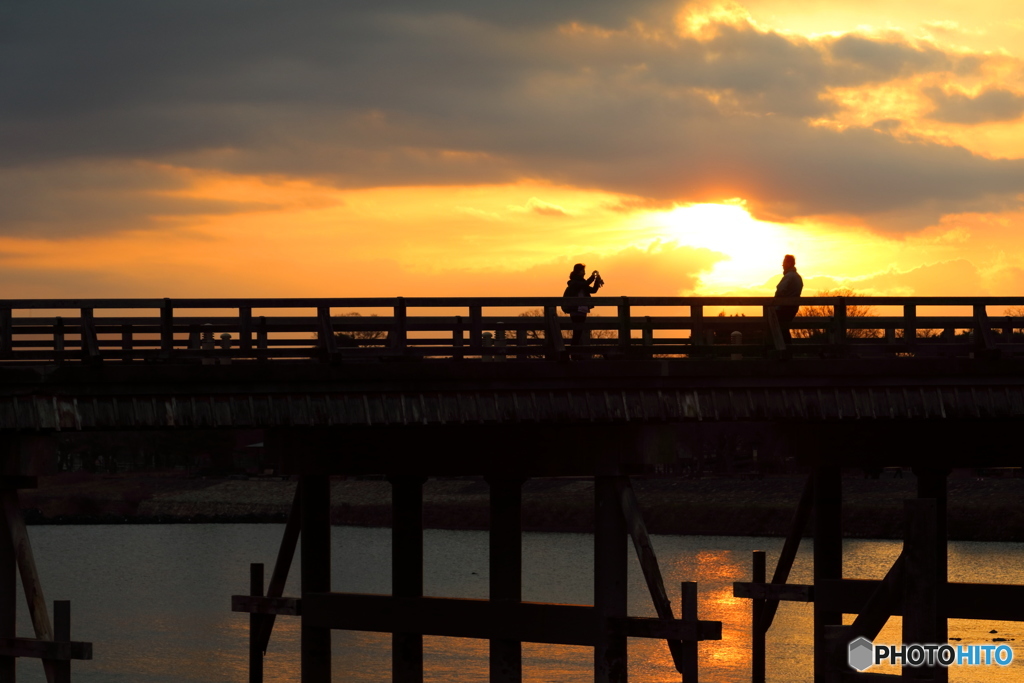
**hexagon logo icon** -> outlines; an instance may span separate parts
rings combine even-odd
[[[861,673],[873,665],[873,643],[864,637],[859,637],[849,643],[848,658],[848,662],[851,667]]]

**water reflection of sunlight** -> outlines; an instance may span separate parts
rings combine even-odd
[[[248,617],[227,611],[222,595],[244,590],[246,571],[239,558],[274,556],[277,538],[258,525],[226,525],[131,528],[108,525],[92,527],[33,527],[33,542],[45,584],[77,605],[75,632],[93,640],[102,657],[79,666],[85,680],[128,680],[155,683],[223,683],[246,680]],[[732,581],[749,581],[752,549],[766,549],[769,571],[775,566],[783,539],[730,537],[655,536],[653,540],[669,594],[678,615],[680,581],[699,581],[699,618],[723,621],[723,640],[700,643],[701,679],[718,683],[737,683],[750,679],[750,603],[732,596]],[[525,596],[533,600],[587,604],[593,599],[592,565],[593,537],[585,534],[527,534],[523,534]],[[431,532],[425,534],[427,585],[439,596],[477,595],[486,589],[487,579],[466,569],[486,566],[487,534],[479,532]],[[335,589],[359,592],[385,592],[389,589],[390,529],[333,527],[336,556],[332,581]],[[768,680],[774,683],[802,683],[811,679],[812,604],[783,602],[768,637]],[[952,542],[949,551],[951,580],[1024,584],[1024,543],[973,544]],[[335,680],[369,683],[390,679],[391,635],[337,631],[332,634]],[[427,681],[486,681],[488,666],[487,642],[463,639],[429,638],[425,639]],[[590,648],[524,644],[524,679],[533,683],[565,683],[592,679],[593,654]],[[299,620],[279,617],[264,664],[267,683],[296,680],[299,669]],[[899,552],[900,541],[845,541],[845,570],[847,577],[880,578]],[[629,639],[630,680],[679,682],[664,641]],[[1022,623],[950,620],[949,635],[966,644],[990,643],[1003,636],[1019,647],[1024,635]],[[951,672],[953,683],[1007,683],[1024,680],[1024,656],[1005,669]],[[652,616],[651,600],[635,557],[630,557],[629,613]],[[190,556],[175,550],[199,542],[215,544],[222,552],[208,554],[215,567],[174,583],[192,568]],[[790,577],[791,583],[811,583],[812,543],[805,539]],[[899,643],[901,620],[891,618],[879,638]],[[145,553],[125,554],[123,547],[145,548]],[[28,681],[40,680],[27,665]],[[151,558],[163,548],[159,564]],[[118,563],[106,562],[121,552]],[[285,590],[295,595],[297,584]]]

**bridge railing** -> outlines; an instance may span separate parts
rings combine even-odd
[[[0,300],[0,362],[124,361],[169,360],[202,363],[286,360],[316,360],[401,357],[435,359],[517,359],[581,357],[616,359],[628,357],[731,358],[839,355],[876,356],[990,356],[1024,354],[1024,297],[807,297],[795,300],[754,297],[597,297],[586,299],[527,297],[499,298],[397,298],[353,299],[176,299]],[[575,347],[569,343],[576,326],[560,309],[581,306],[592,307],[583,341]],[[791,341],[778,323],[777,306],[800,305],[802,313],[790,326]]]

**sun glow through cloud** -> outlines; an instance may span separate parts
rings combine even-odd
[[[690,246],[707,248],[727,255],[728,259],[717,263],[709,274],[702,278],[703,285],[708,291],[742,288],[760,285],[772,274],[778,272],[783,254],[795,251],[793,230],[777,224],[757,220],[746,210],[741,201],[727,204],[695,204],[678,207],[659,216],[666,238]]]

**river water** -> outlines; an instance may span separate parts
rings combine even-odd
[[[248,563],[265,562],[268,580],[284,525],[206,525],[36,526],[29,529],[47,600],[72,600],[72,639],[93,641],[95,660],[72,664],[74,681],[100,683],[206,683],[247,681],[248,616],[230,612],[230,595],[248,593]],[[678,607],[679,581],[699,581],[700,618],[723,621],[723,641],[700,644],[701,680],[710,683],[748,682],[750,601],[732,598],[732,581],[750,581],[751,550],[767,550],[770,574],[783,542],[779,538],[653,536],[653,541],[673,603]],[[524,600],[588,604],[592,602],[592,537],[586,534],[528,533],[524,537]],[[425,531],[425,592],[430,596],[487,598],[487,534],[481,531]],[[390,529],[334,527],[332,588],[352,592],[390,593]],[[783,602],[769,635],[768,681],[794,683],[811,680],[810,636],[811,605]],[[950,580],[995,583],[1024,583],[1024,544],[954,542],[950,544]],[[951,681],[998,683],[1024,680],[1024,623],[950,620],[950,634],[962,643],[991,644],[995,638],[1006,638],[1018,656],[1010,667],[953,667]],[[334,680],[364,683],[390,680],[390,636],[385,634],[334,632]],[[425,638],[425,668],[428,681],[487,681],[487,644],[484,640]],[[524,679],[556,683],[592,680],[592,650],[588,648],[524,644]],[[299,668],[297,619],[279,616],[266,660],[266,682],[297,681]],[[851,540],[845,542],[845,577],[880,579],[900,551],[900,542]],[[630,639],[630,681],[678,681],[664,642]],[[655,616],[638,564],[631,560],[629,605],[632,616]],[[794,584],[811,582],[811,542],[805,539],[790,579]],[[38,661],[20,661],[18,681],[44,681]],[[893,617],[875,642],[900,643],[900,619]],[[26,610],[19,611],[19,635],[31,636]],[[298,595],[297,560],[285,595]]]

